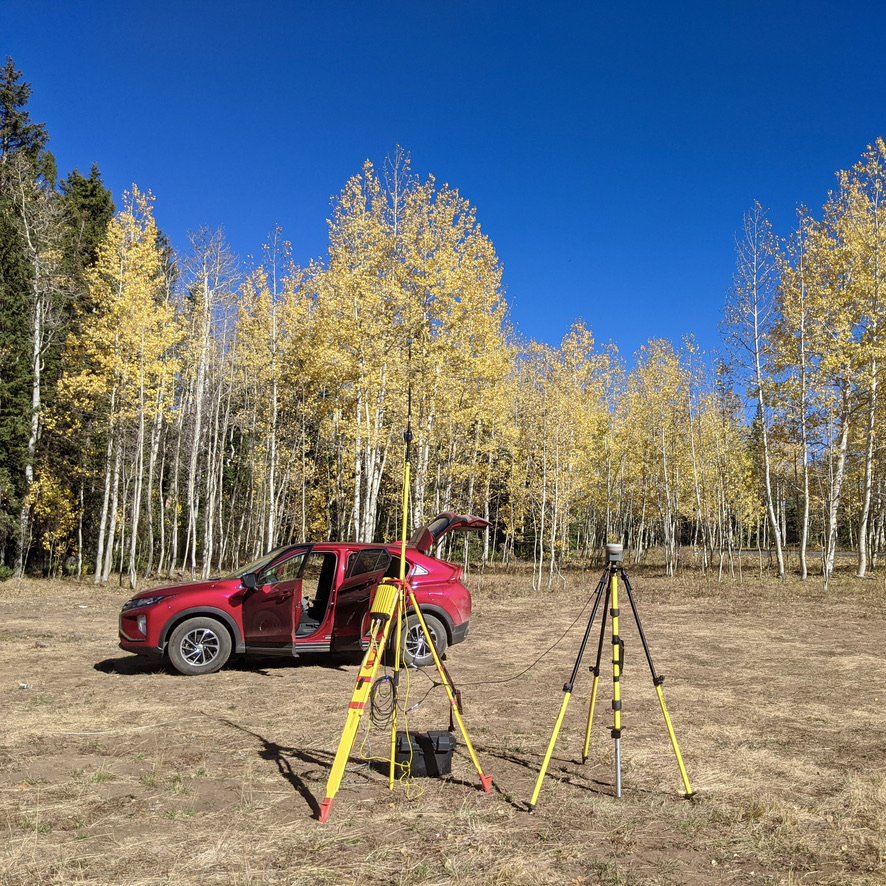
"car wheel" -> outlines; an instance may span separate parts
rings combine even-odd
[[[423,667],[433,665],[434,661],[431,650],[418,618],[414,613],[408,616],[404,639],[404,649],[403,653],[404,663],[407,667]],[[435,616],[422,613],[428,630],[435,645],[438,655],[441,659],[447,647],[447,634],[443,623]]]
[[[176,670],[185,675],[197,675],[215,672],[225,664],[230,656],[232,647],[231,637],[224,625],[215,619],[207,617],[195,617],[182,622],[173,632],[170,638],[168,648],[169,659]]]

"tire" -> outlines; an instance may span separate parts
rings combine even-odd
[[[406,667],[425,667],[434,665],[434,660],[418,618],[414,613],[408,617],[404,638],[403,660]],[[442,659],[448,644],[447,633],[444,624],[435,616],[422,613],[429,632],[436,647],[438,656]]]
[[[221,668],[229,659],[232,647],[231,635],[223,624],[215,619],[208,617],[195,617],[186,620],[176,627],[170,638],[168,646],[168,656],[174,668],[183,675],[197,675],[213,673]]]

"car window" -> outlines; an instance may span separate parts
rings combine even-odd
[[[390,563],[385,572],[385,577],[395,579],[399,579],[400,575],[400,557],[392,554]],[[410,565],[407,560],[407,575]]]
[[[244,575],[251,572],[257,572],[262,569],[265,565],[273,561],[285,548],[285,546],[275,549],[250,562],[239,567],[232,573],[222,576],[220,580],[227,580],[240,578]]]
[[[302,550],[285,560],[275,563],[260,573],[258,577],[258,585],[274,584],[279,582],[295,580],[299,578],[305,558],[306,551]]]
[[[386,569],[390,559],[388,552],[383,549],[378,548],[361,551],[354,557],[350,564],[348,575],[352,577],[368,573],[380,571]]]
[[[447,516],[441,516],[434,519],[428,526],[428,528],[432,536],[436,539],[441,534],[451,521],[451,518]]]

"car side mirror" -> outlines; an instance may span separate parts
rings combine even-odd
[[[250,590],[256,590],[258,585],[257,584],[257,578],[255,573],[248,573],[241,577],[241,582],[244,587]]]

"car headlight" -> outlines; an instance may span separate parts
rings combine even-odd
[[[126,612],[133,609],[147,607],[155,605],[165,599],[168,599],[171,595],[160,595],[158,596],[132,599],[125,603],[122,608],[122,612]]]

